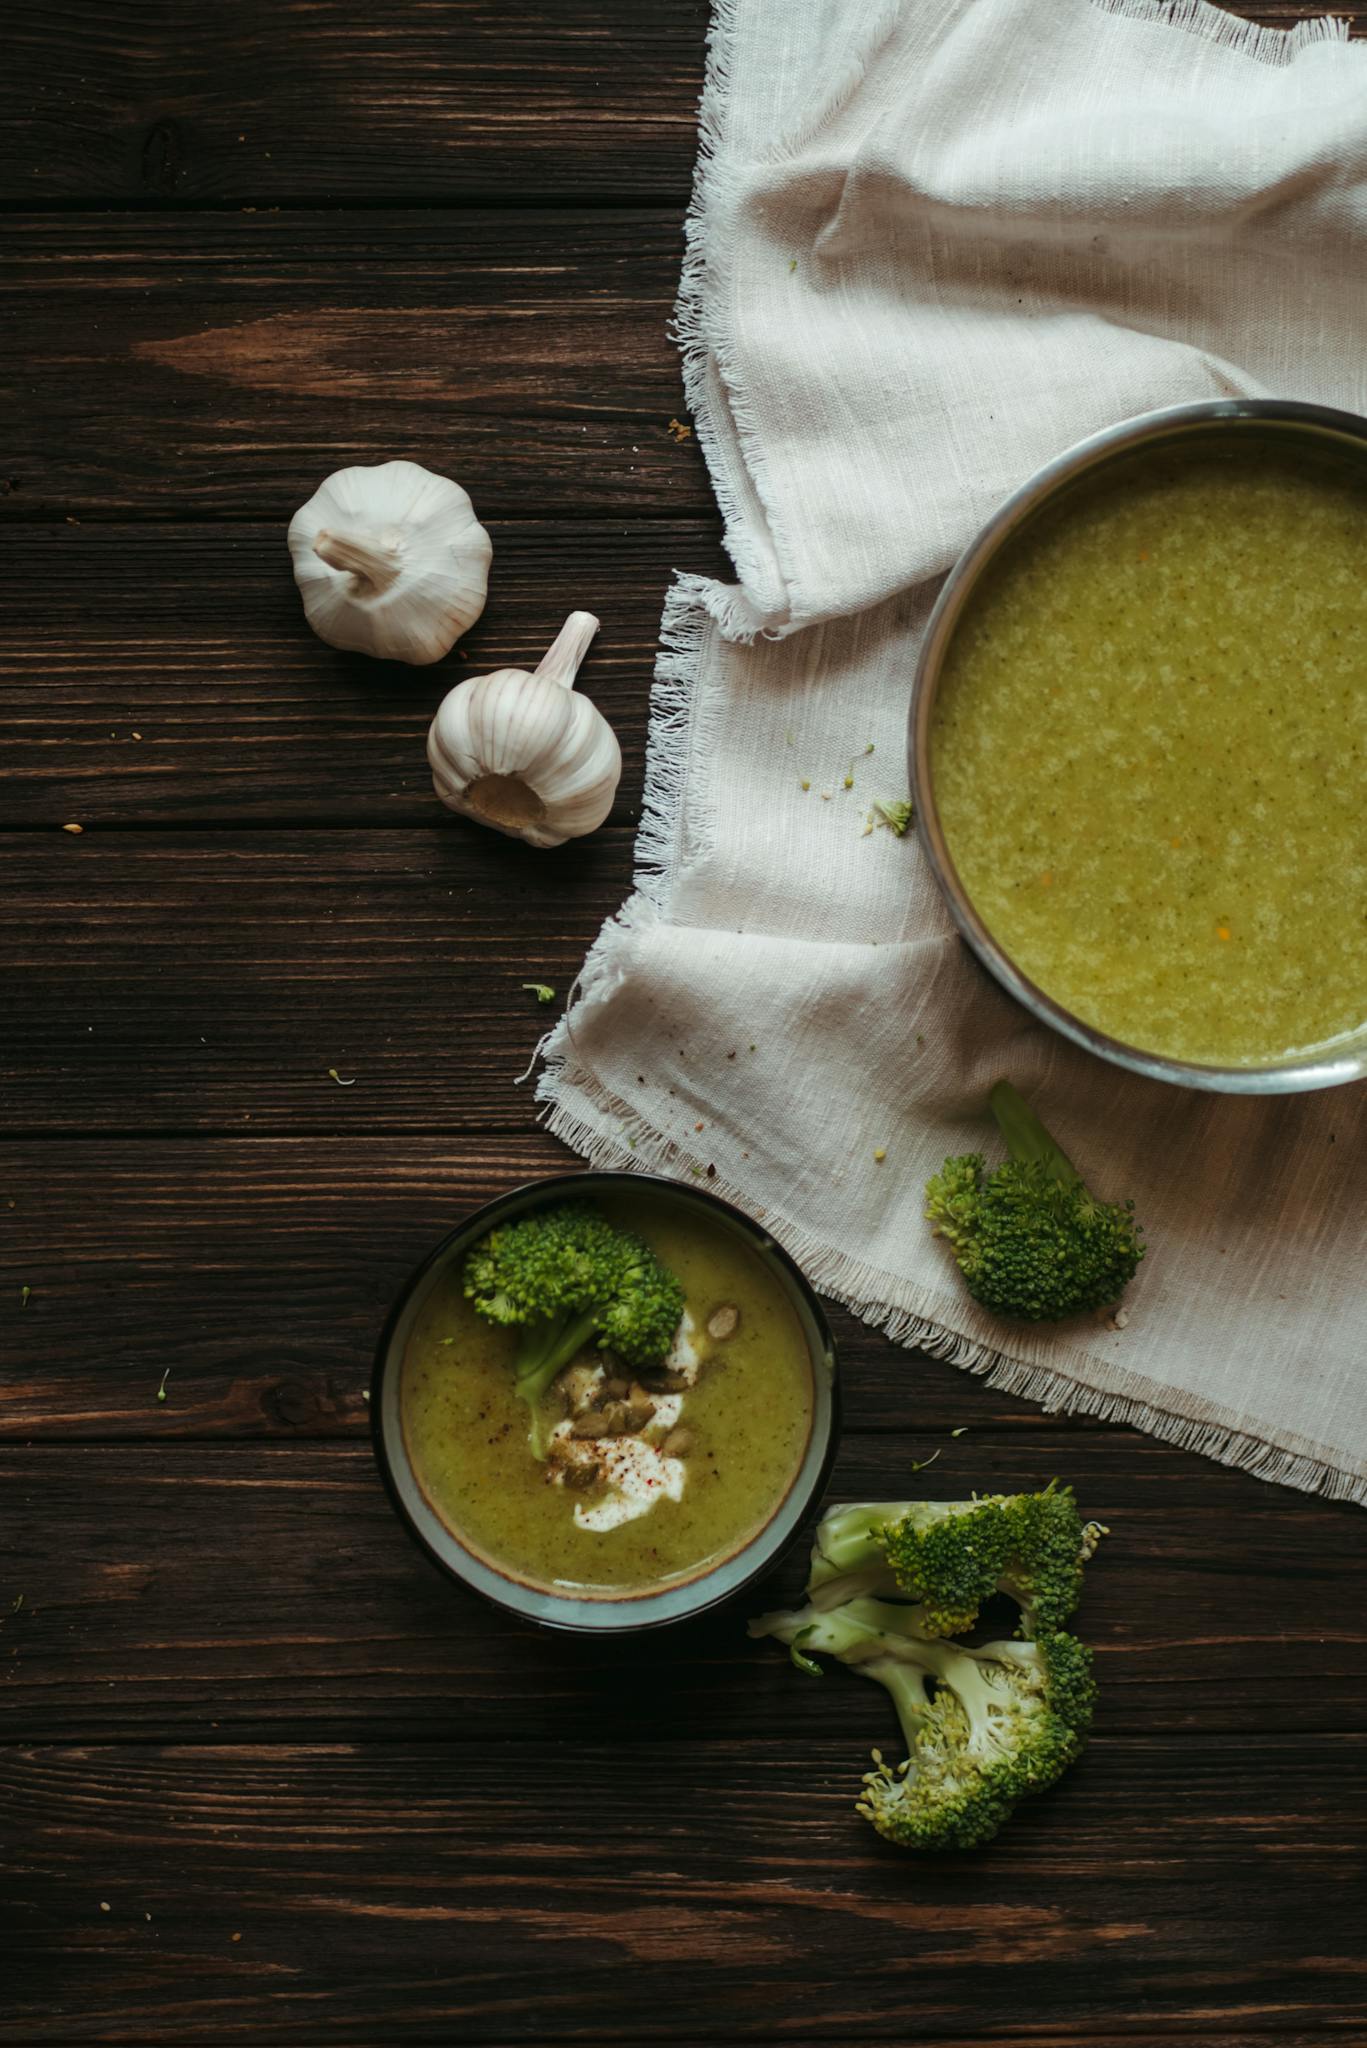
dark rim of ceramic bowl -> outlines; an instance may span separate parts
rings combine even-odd
[[[935,801],[930,754],[931,713],[950,643],[982,576],[1001,551],[1063,490],[1144,448],[1258,433],[1347,450],[1367,469],[1367,418],[1303,402],[1229,399],[1172,407],[1123,421],[1064,451],[1009,497],[960,556],[934,605],[918,659],[909,714],[909,770],[918,838],[956,927],[986,968],[1033,1016],[1095,1055],[1151,1078],[1207,1091],[1256,1095],[1284,1094],[1338,1085],[1367,1076],[1367,1026],[1342,1042],[1259,1065],[1224,1066],[1183,1061],[1123,1042],[1085,1023],[1030,980],[980,918],[949,854]]]
[[[396,1514],[416,1544],[449,1578],[499,1607],[548,1628],[577,1633],[633,1633],[688,1619],[728,1601],[774,1568],[796,1540],[825,1489],[839,1436],[839,1395],[836,1347],[817,1295],[799,1267],[761,1223],[711,1192],[652,1174],[589,1170],[519,1185],[472,1212],[439,1242],[405,1283],[386,1320],[377,1349],[370,1394],[372,1440],[379,1469]],[[611,1597],[574,1597],[531,1585],[501,1572],[465,1545],[437,1514],[419,1484],[404,1447],[398,1385],[408,1334],[431,1284],[453,1257],[507,1217],[564,1199],[640,1193],[643,1189],[721,1217],[781,1273],[808,1342],[813,1384],[813,1418],[807,1446],[795,1478],[765,1526],[730,1556],[658,1591]]]

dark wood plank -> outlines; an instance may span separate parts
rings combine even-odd
[[[794,1554],[776,1578],[724,1612],[649,1638],[584,1642],[538,1633],[484,1607],[445,1580],[413,1547],[392,1513],[366,1445],[160,1444],[11,1446],[0,1452],[6,1559],[0,1593],[0,1739],[14,1741],[293,1736],[332,1740],[427,1735],[468,1747],[506,1734],[511,1716],[531,1752],[593,1736],[620,1691],[655,1739],[728,1745],[740,1734],[817,1745],[851,1771],[881,1723],[874,1712],[856,1733],[840,1674],[801,1684],[781,1652],[745,1639],[745,1616],[798,1596],[806,1557]],[[1367,1519],[1350,1507],[1311,1502],[1122,1431],[990,1428],[948,1444],[932,1478],[910,1472],[928,1437],[846,1434],[832,1481],[832,1498],[863,1499],[1010,1490],[1064,1476],[1113,1531],[1092,1569],[1077,1626],[1097,1650],[1103,1734],[1194,1734],[1301,1730],[1312,1770],[1320,1731],[1367,1732],[1367,1649],[1359,1593],[1367,1557]]]
[[[362,1394],[372,1334],[411,1260],[470,1202],[565,1159],[509,1084],[546,1019],[516,983],[568,977],[625,886],[658,601],[678,536],[712,549],[717,530],[696,449],[667,434],[682,399],[665,321],[675,285],[705,13],[702,0],[564,0],[511,13],[484,0],[383,1],[362,25],[323,0],[163,16],[122,0],[25,0],[0,101],[0,204],[139,208],[15,221],[16,366],[0,512],[10,523],[6,823],[89,828],[7,842],[0,1074],[9,1126],[50,1136],[5,1147],[0,1414],[0,1724],[15,1742],[127,1745],[0,1755],[0,1922],[16,1932],[0,2039],[450,2041],[770,2039],[1060,2048],[1280,2048],[1367,2036],[1361,1936],[1366,1642],[1358,1622],[1365,1525],[1357,1512],[1275,1491],[1116,1429],[1056,1422],[843,1324],[850,1401],[838,1492],[957,1491],[1067,1476],[1114,1527],[1083,1613],[1105,1685],[1097,1744],[1079,1774],[981,1861],[926,1872],[884,1853],[848,1812],[866,1745],[890,1736],[882,1699],[852,1679],[805,1683],[728,1614],[637,1650],[548,1642],[466,1602],[407,1546],[372,1475]],[[494,599],[464,653],[427,679],[334,657],[302,627],[282,546],[287,515],[328,468],[405,452],[459,475],[497,530]],[[586,683],[621,728],[629,764],[612,830],[550,863],[439,816],[427,796],[420,738],[436,694],[459,674],[532,655],[570,604],[605,617]]]
[[[375,662],[329,648],[306,626],[284,546],[284,524],[15,525],[5,535],[7,574],[0,598],[0,713],[5,733],[4,824],[348,823],[438,825],[424,753],[426,727],[442,694],[463,678],[505,666],[533,667],[570,609],[591,609],[603,620],[580,683],[619,732],[625,767],[613,821],[631,823],[639,800],[648,695],[663,595],[676,566],[727,574],[715,521],[493,522],[495,566],[488,607],[456,653],[428,670]]]
[[[1230,2038],[1283,2048],[1298,2040],[1362,2040],[1361,1886],[1367,1874],[1367,1738],[1326,1739],[1314,1751],[1270,1728],[1211,1745],[1100,1737],[1069,1779],[1021,1813],[987,1853],[922,1865],[875,1841],[851,1810],[861,1749],[881,1732],[880,1700],[848,1680],[841,1750],[793,1736],[784,1710],[800,1679],[769,1672],[774,1735],[747,1742],[696,1742],[643,1732],[640,1695],[603,1690],[597,1741],[548,1751],[537,1727],[487,1746],[51,1749],[0,1754],[0,1792],[25,1821],[24,1863],[7,1881],[16,1943],[0,2039],[171,2042],[453,2041],[856,2041],[1065,2044]]]
[[[685,412],[677,352],[667,333],[682,249],[679,213],[442,213],[26,218],[8,225],[15,266],[13,357],[3,390],[8,419],[0,501],[5,517],[116,515],[267,518],[280,526],[333,468],[404,455],[459,479],[484,517],[591,519],[606,514],[710,516],[713,503],[695,441],[676,442],[668,423]]]
[[[125,0],[21,0],[9,27],[9,87],[1,104],[0,198],[31,203],[93,198],[153,205],[499,199],[529,192],[581,200],[686,195],[695,147],[694,105],[702,79],[706,0],[533,0],[511,11],[498,0],[376,0],[362,21],[335,0],[243,0],[231,9],[165,10]]]
[[[377,0],[361,26],[339,0],[243,0],[231,9],[178,10],[172,27],[160,10],[129,0],[23,0],[10,14],[8,82],[0,108],[0,202],[50,205],[95,200],[159,207],[276,203],[508,201],[527,195],[582,202],[647,198],[682,204],[689,189],[695,145],[694,104],[702,79],[707,0],[533,0],[512,12],[496,0]],[[1316,0],[1246,2],[1227,10],[1279,27],[1326,10]],[[1367,28],[1364,0],[1348,0],[1333,10],[1360,34]]]
[[[34,1143],[1,1145],[0,1343],[6,1367],[0,1393],[0,1436],[15,1441],[225,1437],[309,1439],[368,1432],[364,1392],[383,1315],[413,1268],[462,1216],[512,1185],[582,1166],[566,1148],[529,1123],[526,1129],[466,1133],[460,1140],[205,1138],[199,1141]],[[896,1348],[843,1312],[834,1311],[845,1368],[845,1428],[907,1432],[923,1457],[934,1447],[960,1471],[972,1469],[972,1443],[952,1449],[954,1428],[1087,1432],[1103,1425],[1049,1417],[946,1364]]]
[[[438,821],[430,831],[266,833],[24,833],[0,839],[0,887],[8,912],[0,938],[0,1101],[9,1131],[280,1129],[315,1130],[525,1128],[533,1114],[529,1092],[512,1086],[553,1015],[519,985],[544,979],[564,996],[603,920],[617,909],[630,882],[631,834],[610,829],[547,854],[434,808]]]

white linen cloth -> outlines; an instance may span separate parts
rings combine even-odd
[[[679,317],[693,415],[722,509],[737,585],[680,576],[664,613],[635,894],[596,942],[538,1084],[549,1126],[594,1161],[696,1178],[765,1220],[824,1290],[890,1331],[1048,1406],[1120,1418],[1269,1478],[1367,1503],[1367,1089],[1238,1101],[1152,1084],[1091,1058],[1034,1023],[979,970],[952,931],[914,839],[863,830],[872,799],[905,797],[905,718],[917,640],[941,576],[995,505],[1041,463],[1097,428],[1162,405],[1225,394],[1299,397],[1367,411],[1367,52],[1324,21],[1279,34],[1181,0],[724,0],[714,24]],[[923,1183],[949,1153],[996,1149],[984,1097],[999,1074],[1016,1079],[1102,1196],[1134,1195],[1149,1245],[1119,1330],[1094,1317],[1052,1329],[1006,1324],[978,1311],[923,1217]]]

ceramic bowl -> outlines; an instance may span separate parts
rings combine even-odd
[[[374,1446],[382,1477],[399,1518],[423,1551],[454,1581],[524,1619],[566,1631],[622,1634],[688,1619],[731,1598],[773,1568],[795,1540],[824,1491],[838,1436],[839,1410],[835,1346],[816,1294],[799,1269],[759,1222],[702,1189],[644,1174],[590,1171],[557,1176],[518,1188],[477,1209],[441,1241],[410,1278],[392,1309],[381,1338],[372,1380],[370,1405]],[[419,1483],[407,1450],[400,1401],[401,1368],[411,1332],[433,1285],[494,1226],[556,1201],[633,1196],[645,1188],[668,1201],[700,1209],[744,1240],[769,1266],[789,1299],[806,1342],[813,1384],[813,1423],[798,1472],[763,1527],[737,1550],[661,1587],[627,1594],[563,1595],[525,1581],[470,1547],[437,1511]]]

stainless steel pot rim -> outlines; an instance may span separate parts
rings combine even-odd
[[[933,608],[917,662],[909,716],[909,770],[918,838],[956,927],[986,968],[1028,1012],[1089,1052],[1146,1077],[1211,1092],[1248,1095],[1286,1094],[1334,1086],[1367,1077],[1367,1027],[1342,1043],[1262,1066],[1215,1066],[1182,1061],[1117,1040],[1073,1015],[1022,972],[981,920],[959,878],[945,841],[935,802],[929,755],[930,713],[948,645],[970,595],[990,561],[1027,520],[1067,482],[1141,446],[1220,428],[1260,427],[1302,432],[1307,438],[1356,445],[1367,461],[1367,418],[1302,401],[1231,398],[1155,410],[1108,427],[1069,448],[1033,474],[986,523],[952,568]]]

